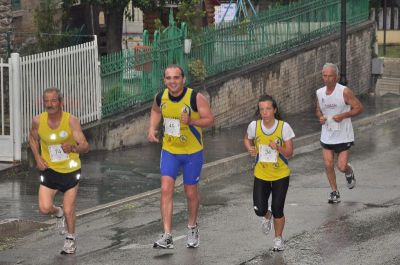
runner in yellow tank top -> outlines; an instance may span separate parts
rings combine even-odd
[[[160,161],[161,181],[161,200],[160,205],[164,232],[159,239],[154,242],[153,248],[174,248],[171,232],[172,228],[173,196],[176,178],[180,169],[182,169],[183,175],[184,188],[188,204],[188,228],[187,247],[194,248],[199,246],[199,230],[197,224],[197,215],[199,204],[198,183],[200,179],[201,170],[203,162],[203,142],[201,128],[212,127],[214,119],[209,105],[204,96],[184,86],[185,82],[184,70],[179,65],[170,65],[165,69],[164,76],[164,82],[167,88],[155,96],[151,111],[148,139],[151,142],[158,142],[157,131],[159,124],[163,118],[164,131],[163,144]]]
[[[275,235],[273,251],[282,251],[285,247],[282,235],[285,223],[284,208],[285,199],[289,185],[289,180],[290,170],[288,166],[288,159],[293,155],[293,143],[294,133],[289,124],[280,120],[278,108],[274,99],[268,95],[264,95],[259,100],[257,113],[261,119],[250,123],[244,138],[244,144],[250,155],[256,159],[256,164],[254,170],[254,182],[253,195],[254,211],[260,218],[262,226],[262,231],[267,235],[271,229],[272,217],[274,222]],[[268,200],[272,193],[271,208],[268,207]]]
[[[290,175],[290,170],[288,166],[288,161],[283,155],[278,153],[277,151],[270,148],[269,145],[272,142],[276,143],[276,145],[285,149],[286,145],[282,137],[283,130],[283,126],[284,122],[280,120],[277,121],[278,123],[276,128],[272,134],[266,134],[262,129],[262,120],[258,120],[256,123],[256,133],[254,141],[258,153],[257,162],[254,170],[254,174],[257,178],[268,181],[273,181],[281,179],[286,177]]]
[[[60,90],[56,88],[48,88],[43,93],[43,99],[46,112],[40,114],[33,118],[29,138],[29,143],[36,162],[36,166],[40,172],[39,201],[39,209],[41,213],[50,215],[54,214],[57,218],[57,228],[60,229],[60,233],[65,234],[65,220],[67,227],[67,232],[61,254],[74,254],[76,249],[75,236],[75,205],[81,170],[81,162],[79,158],[79,154],[88,152],[89,145],[82,131],[80,123],[77,118],[62,110],[63,102],[63,96]],[[58,191],[64,192],[63,207],[58,207],[54,206],[54,197]]]
[[[168,89],[165,89],[162,95],[160,108],[163,116],[165,133],[163,139],[163,149],[174,154],[192,154],[202,150],[203,149],[202,130],[199,126],[191,125],[186,124],[180,121],[182,112],[187,112],[191,120],[197,120],[201,117],[198,112],[192,110],[190,106],[190,101],[193,91],[191,88],[185,88],[183,98],[177,102],[174,102],[169,99],[169,94]]]
[[[44,112],[39,115],[39,125],[38,134],[40,139],[41,155],[46,162],[48,167],[59,173],[69,173],[77,170],[81,168],[81,162],[78,153],[72,152],[68,153],[64,153],[62,149],[62,144],[66,143],[72,146],[76,146],[76,142],[73,137],[71,129],[69,125],[70,117],[70,113],[62,112],[62,116],[60,124],[58,127],[53,129],[49,127],[48,122],[48,112]]]

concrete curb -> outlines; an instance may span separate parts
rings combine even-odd
[[[19,173],[22,171],[23,171],[23,167],[22,163],[17,162],[15,163],[3,163],[1,167],[0,168],[0,177],[5,178],[10,177]]]
[[[6,237],[15,237],[16,235],[21,236],[28,234],[34,229],[44,228],[48,224],[27,220],[22,220],[16,219],[12,218],[14,219],[7,219],[0,221],[0,233],[1,237],[5,238]]]
[[[205,164],[202,170],[202,181],[209,181],[224,175],[239,173],[250,169],[253,165],[251,157],[246,153],[243,153],[229,157]],[[395,119],[399,119],[400,115],[400,107],[357,120],[353,121],[353,125],[356,132],[368,126],[382,124]],[[159,193],[160,189],[159,188],[109,203],[101,205],[78,212],[76,216],[80,217],[103,210],[122,205],[123,204],[148,197]],[[320,132],[307,135],[294,139],[295,150],[296,155],[303,153],[312,151],[320,147],[319,142]],[[180,176],[175,186],[178,187],[183,184],[181,176]],[[44,223],[51,224],[55,223],[54,219]]]

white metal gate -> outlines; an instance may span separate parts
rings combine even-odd
[[[45,89],[51,87],[58,87],[64,93],[64,110],[71,113],[80,119],[81,123],[84,124],[101,119],[101,87],[98,56],[97,40],[95,35],[94,40],[86,43],[66,48],[29,56],[21,57],[16,53],[12,53],[7,64],[0,60],[1,89],[0,108],[0,161],[21,161],[21,143],[27,143],[32,118],[43,111],[42,94]]]
[[[1,81],[0,88],[1,92],[0,97],[0,103],[1,107],[0,114],[0,121],[1,125],[0,132],[0,161],[13,161],[13,146],[12,127],[11,129],[12,124],[10,121],[12,120],[12,116],[10,104],[11,99],[9,91],[9,84],[8,80],[5,80],[5,73],[8,74],[9,66],[7,63],[4,63],[1,57],[0,64],[0,77]]]
[[[20,59],[21,76],[19,85],[21,93],[22,142],[26,142],[29,132],[30,125],[33,117],[43,111],[42,93],[46,88],[53,87],[59,88],[64,95],[64,110],[71,113],[80,119],[81,123],[84,124],[101,119],[101,86],[98,56],[98,50],[96,36],[94,36],[94,40],[86,43],[48,52],[22,57]]]
[[[19,108],[19,104],[18,91],[14,90],[12,85],[11,85],[18,73],[15,73],[12,69],[10,58],[8,63],[6,63],[1,58],[0,63],[0,126],[1,124],[0,133],[0,161],[5,161],[9,162],[21,159],[21,148],[20,135],[17,134],[20,129],[16,120],[18,120],[19,111],[15,108]]]

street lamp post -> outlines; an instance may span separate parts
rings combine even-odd
[[[340,79],[339,83],[343,85],[347,85],[346,70],[346,44],[347,40],[346,25],[346,0],[341,0],[341,42],[340,49],[341,53],[340,62],[341,60],[340,69]]]
[[[388,1],[384,0],[383,15],[383,38],[384,36],[383,45],[383,55],[386,56],[386,39],[387,23],[386,25],[387,21],[387,2]]]

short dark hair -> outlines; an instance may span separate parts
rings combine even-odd
[[[185,76],[184,71],[182,67],[176,64],[171,64],[167,66],[164,71],[164,75],[163,75],[165,79],[165,73],[167,69],[179,69],[181,71],[181,75],[183,79]]]

